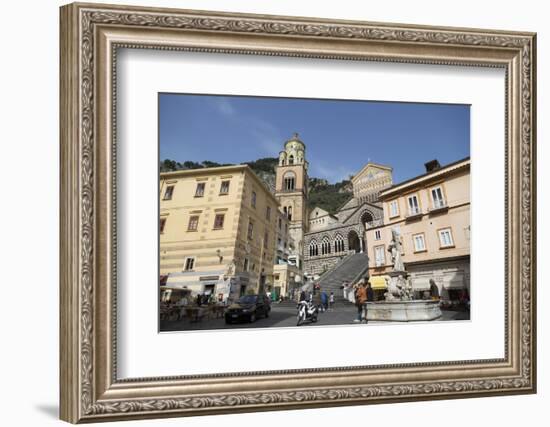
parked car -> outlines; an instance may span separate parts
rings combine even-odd
[[[230,323],[243,320],[253,323],[261,316],[268,317],[271,309],[271,302],[266,295],[259,295],[245,295],[240,297],[237,302],[233,303],[226,309],[225,316],[225,322]]]

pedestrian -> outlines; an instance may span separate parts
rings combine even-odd
[[[367,282],[366,292],[367,302],[373,302],[374,300],[374,292],[371,286],[370,282]],[[364,303],[364,313],[365,323],[368,323],[368,304]]]
[[[326,292],[322,290],[321,295],[321,300],[322,312],[327,311],[328,307],[328,296]]]
[[[334,303],[334,294],[331,290],[329,298],[329,311],[333,311]]]
[[[359,323],[362,321],[364,310],[364,306],[367,299],[367,294],[364,280],[362,279],[357,286],[355,292],[355,302],[357,309],[357,317],[354,321],[355,323]]]
[[[321,294],[320,289],[318,284],[316,287],[317,288],[314,288],[312,301],[315,306],[322,310],[322,305]]]
[[[433,279],[431,279],[429,280],[430,286],[430,291],[429,291],[431,299],[434,300],[439,300],[439,290],[437,285]]]
[[[303,289],[300,294],[299,301],[300,302],[305,301],[307,300],[306,293]]]
[[[343,291],[342,295],[344,299],[348,299],[348,291],[349,285],[347,281],[343,281],[342,286],[341,284],[342,293]]]

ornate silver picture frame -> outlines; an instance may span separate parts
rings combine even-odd
[[[61,146],[60,266],[60,417],[71,423],[304,408],[529,393],[536,392],[536,148],[535,141],[536,35],[531,33],[418,26],[347,21],[89,4],[71,4],[61,8],[61,39],[60,124]],[[456,66],[498,67],[504,70],[506,77],[502,95],[505,99],[505,202],[504,257],[505,262],[504,357],[497,359],[358,366],[313,367],[303,370],[275,369],[271,371],[122,379],[117,374],[117,321],[116,148],[116,61],[119,48],[273,56]]]

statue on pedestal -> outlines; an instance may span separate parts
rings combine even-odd
[[[393,271],[405,271],[404,265],[401,256],[402,249],[402,245],[400,237],[398,233],[395,229],[392,229],[392,239],[388,247],[388,250],[391,254],[393,265]]]
[[[392,239],[388,247],[388,250],[391,254],[393,265],[393,270],[389,273],[390,279],[387,292],[385,294],[386,301],[396,301],[394,300],[407,301],[412,300],[412,288],[408,279],[408,274],[405,269],[401,254],[402,250],[402,243],[398,232],[394,228],[392,231]]]

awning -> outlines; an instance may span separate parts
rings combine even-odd
[[[443,287],[448,290],[452,290],[457,289],[455,290],[463,289],[465,288],[464,281],[464,277],[462,273],[455,273],[450,275],[446,275],[443,280]]]
[[[389,279],[389,276],[385,275],[381,275],[383,276],[371,276],[369,279],[372,289],[377,290],[382,290],[387,288],[387,279]]]
[[[423,291],[430,290],[430,280],[433,276],[422,276],[420,277],[414,277],[412,280],[412,286],[415,291]]]

